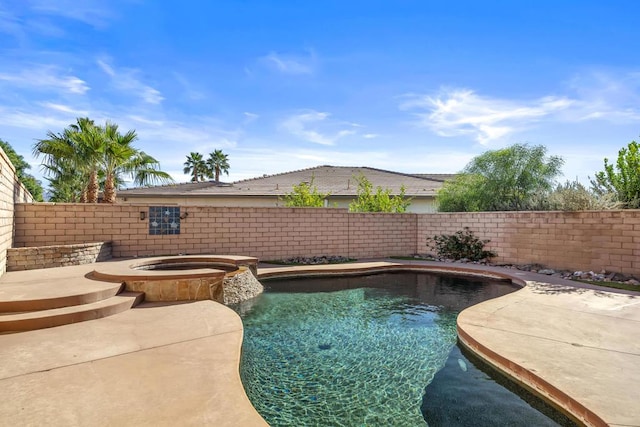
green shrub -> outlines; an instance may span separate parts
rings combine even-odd
[[[617,201],[616,194],[612,192],[601,192],[591,191],[577,181],[567,181],[566,183],[558,185],[556,189],[549,195],[548,202],[550,210],[574,211],[587,210],[602,210],[621,209],[625,204]]]
[[[488,258],[495,257],[496,253],[492,251],[485,250],[484,247],[491,240],[482,240],[476,237],[472,231],[467,226],[462,230],[457,232],[452,235],[437,235],[427,239],[428,241],[427,246],[436,251],[437,255],[442,258],[459,260],[464,258],[473,261],[477,261]]]
[[[284,202],[284,207],[323,207],[325,203],[325,199],[329,196],[329,193],[320,193],[317,187],[314,183],[315,176],[313,174],[309,182],[304,181],[297,185],[294,185],[292,192],[284,195],[280,200]]]

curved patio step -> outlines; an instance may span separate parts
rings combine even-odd
[[[45,278],[42,283],[26,285],[13,285],[0,287],[0,313],[13,313],[46,310],[93,303],[115,296],[124,290],[124,285],[117,283],[111,283],[94,281],[79,277],[72,282],[60,283],[47,283]]]
[[[48,328],[73,323],[96,319],[105,317],[125,311],[139,304],[144,298],[144,293],[128,292],[124,292],[106,299],[90,303],[46,310],[34,311],[16,314],[4,314],[0,315],[0,333],[5,333],[25,331]]]

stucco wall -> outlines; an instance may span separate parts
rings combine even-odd
[[[17,179],[15,169],[5,153],[1,148],[0,150],[0,275],[4,274],[6,270],[7,249],[12,246],[13,238],[13,233],[14,203],[23,202],[28,203],[34,201],[31,195],[26,189]]]

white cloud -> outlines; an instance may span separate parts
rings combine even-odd
[[[103,28],[107,26],[109,22],[113,20],[115,16],[112,8],[106,7],[113,2],[106,2],[98,0],[84,0],[80,1],[74,0],[27,0],[32,11],[45,15],[68,18],[79,21],[97,28]]]
[[[44,110],[38,111],[25,111],[0,107],[0,125],[7,127],[27,129],[32,131],[39,130],[38,135],[44,138],[46,130],[60,131],[67,126],[75,121],[75,115],[57,111],[48,111]]]
[[[79,110],[73,107],[67,105],[50,102],[42,102],[39,104],[50,110],[53,110],[58,112],[67,113],[77,116],[86,116],[90,113],[85,110]]]
[[[67,93],[83,95],[89,90],[88,84],[83,80],[76,76],[63,74],[56,66],[37,65],[27,69],[14,73],[0,73],[0,82],[5,81],[22,88],[33,89],[50,90]]]
[[[368,133],[361,136],[366,139],[371,139],[378,138],[379,136],[378,134]]]
[[[419,124],[429,128],[440,136],[449,136],[469,135],[482,144],[486,144],[493,140],[499,139],[525,128],[532,123],[557,112],[571,107],[575,101],[565,97],[556,97],[550,96],[528,101],[522,101],[485,97],[478,95],[474,91],[465,89],[442,90],[437,96],[421,95],[407,95],[408,100],[401,104],[401,109],[408,110],[422,110],[427,112],[414,113],[420,120]]]
[[[120,91],[128,94],[132,93],[147,103],[152,104],[160,104],[164,99],[160,91],[140,81],[138,77],[139,71],[134,69],[117,69],[108,63],[106,59],[98,59],[97,64],[111,79],[114,87]]]
[[[330,113],[311,110],[306,112],[290,116],[281,123],[281,128],[285,130],[293,135],[310,142],[323,145],[334,145],[337,140],[346,136],[357,133],[351,129],[335,129],[341,123],[327,122]],[[319,127],[327,128],[329,127],[334,129],[321,131]]]
[[[261,58],[261,61],[271,68],[285,74],[297,75],[306,74],[313,74],[316,62],[316,57],[313,51],[309,51],[308,55],[301,55],[281,54],[274,52],[272,52]]]
[[[573,77],[568,84],[568,88],[575,93],[576,98],[580,100],[575,109],[570,109],[564,119],[580,121],[587,120],[605,120],[618,123],[627,123],[640,120],[640,72],[622,72],[595,70],[591,70]]]
[[[484,145],[535,126],[541,121],[571,123],[583,121],[602,120],[619,124],[630,124],[640,120],[640,72],[619,72],[592,70],[573,77],[566,86],[564,95],[550,95],[528,100],[501,98],[480,95],[473,90],[456,88],[452,89],[443,89],[436,95],[407,94],[399,109],[410,111],[419,119],[418,124],[430,129],[438,135],[447,137],[468,135]]]
[[[243,112],[243,116],[245,117],[244,122],[244,124],[247,124],[252,122],[256,120],[261,116],[257,114],[249,112]]]

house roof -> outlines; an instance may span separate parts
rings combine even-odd
[[[435,193],[443,184],[445,174],[427,174],[413,175],[367,167],[349,167],[324,165],[316,167],[238,181],[231,183],[218,183],[211,181],[119,190],[118,197],[152,196],[183,197],[254,196],[283,196],[291,192],[294,186],[304,182],[310,182],[313,178],[313,183],[321,193],[328,193],[333,196],[356,196],[358,185],[355,178],[362,174],[373,184],[374,188],[379,186],[385,189],[390,189],[392,194],[399,194],[401,186],[405,186],[405,195],[413,197],[433,197]]]
[[[443,182],[447,180],[453,179],[457,174],[454,173],[450,174],[426,174],[419,173],[415,174],[410,174],[417,177],[418,177],[430,179]]]

